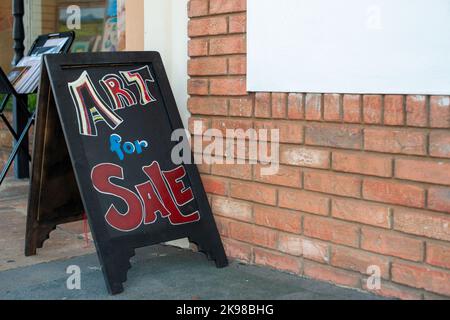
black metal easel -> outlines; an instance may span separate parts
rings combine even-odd
[[[19,95],[9,81],[2,69],[0,69],[0,94],[6,94],[0,105],[0,117],[3,121],[14,139],[15,143],[11,154],[0,175],[0,185],[2,184],[10,168],[21,147],[28,159],[27,162],[32,160],[28,149],[28,145],[23,143],[28,136],[28,133],[34,121],[34,115],[29,112],[27,104],[27,99],[24,99],[23,95]],[[20,112],[28,118],[27,122],[21,133],[16,131],[8,120],[4,113],[7,104],[10,98],[16,98],[16,108],[20,108]]]

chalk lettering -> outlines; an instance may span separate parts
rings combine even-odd
[[[126,205],[127,211],[123,213],[119,212],[113,203],[106,213],[105,218],[108,224],[115,229],[120,231],[127,232],[133,231],[143,224],[152,224],[156,222],[158,213],[163,218],[167,218],[172,225],[178,225],[192,223],[200,220],[200,216],[198,211],[185,215],[181,211],[181,206],[195,200],[191,188],[186,188],[182,180],[186,175],[185,167],[181,166],[171,171],[162,171],[158,162],[155,161],[149,166],[141,168],[150,180],[135,186],[138,194],[128,189],[120,186],[113,180],[124,180],[123,168],[117,165],[109,163],[100,164],[93,168],[91,175],[92,182],[94,187],[99,193],[112,196],[122,200]]]
[[[123,122],[123,119],[110,109],[102,99],[93,84],[88,73],[84,71],[78,80],[75,81],[68,84],[71,95],[77,112],[80,134],[88,136],[97,136],[97,123],[102,121],[106,122],[109,127],[114,130]]]

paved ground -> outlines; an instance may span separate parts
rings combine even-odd
[[[138,251],[137,257],[133,259],[133,266],[128,275],[128,281],[125,286],[125,293],[115,297],[107,296],[106,291],[96,255],[89,255],[81,257],[12,270],[0,272],[0,299],[157,299],[182,299],[186,300],[231,299],[255,299],[259,300],[274,299],[287,299],[291,300],[312,299],[373,299],[373,296],[319,282],[301,278],[264,268],[242,265],[235,263],[224,269],[216,269],[213,263],[208,261],[204,255],[172,247],[157,246]],[[66,287],[66,280],[68,276],[65,272],[69,265],[78,265],[82,271],[81,283],[82,291],[69,291]]]
[[[0,271],[3,271],[31,265],[89,254],[95,252],[92,242],[87,244],[84,238],[84,230],[83,223],[74,223],[58,227],[55,231],[51,233],[51,238],[45,244],[45,248],[39,251],[38,256],[27,258],[24,255],[24,241],[26,221],[26,216],[28,185],[28,181],[14,181],[8,180],[0,189]]]
[[[306,279],[265,268],[232,263],[228,268],[218,269],[201,254],[168,246],[158,246],[138,250],[136,257],[132,261],[133,266],[128,275],[128,281],[125,285],[125,293],[114,297],[107,295],[101,271],[92,244],[86,247],[86,242],[83,238],[83,223],[78,223],[59,227],[36,257],[28,258],[23,257],[23,251],[27,182],[8,181],[7,186],[0,188],[0,279],[0,299],[118,299],[185,299],[189,300],[226,299],[255,299],[259,300],[274,299],[302,300],[309,299],[378,299],[375,296],[353,290],[341,288],[325,283]],[[66,286],[68,276],[67,267],[74,265],[79,266],[81,270],[81,290],[69,291]]]

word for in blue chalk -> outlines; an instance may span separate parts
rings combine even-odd
[[[122,143],[122,137],[117,134],[112,134],[110,138],[110,148],[111,152],[116,153],[119,159],[123,161],[126,155],[138,154],[138,155],[142,154],[145,149],[149,147],[149,143],[144,140],[137,140],[133,142],[126,142]]]

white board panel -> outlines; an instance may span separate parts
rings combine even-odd
[[[409,94],[450,94],[450,0],[248,0],[248,62],[247,87],[249,91],[360,93]]]

